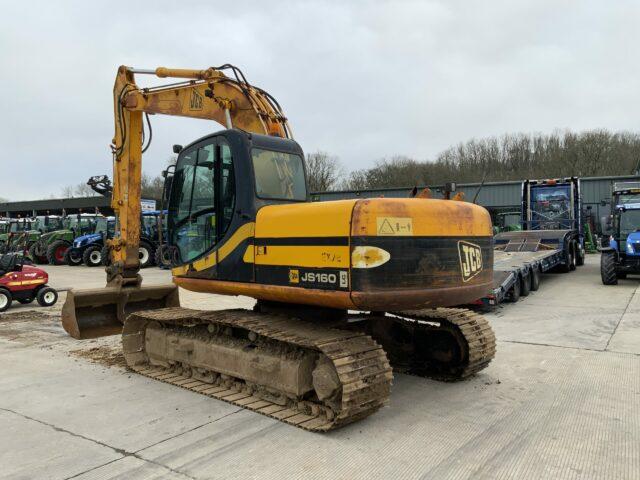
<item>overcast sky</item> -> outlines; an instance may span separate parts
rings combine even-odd
[[[59,195],[63,186],[79,183],[96,174],[111,174],[110,142],[113,135],[112,87],[117,67],[122,64],[143,68],[168,67],[199,68],[230,63],[241,67],[250,81],[275,95],[289,119],[297,140],[308,153],[320,149],[338,156],[349,170],[372,166],[376,160],[401,153],[424,161],[458,141],[511,132],[549,132],[555,129],[587,129],[636,130],[640,95],[638,58],[640,2],[515,0],[497,1],[283,1],[109,1],[3,1],[0,37],[0,197],[19,200]],[[186,143],[222,127],[210,121],[153,116],[154,141],[144,158],[144,171],[156,175],[166,163],[173,143]]]

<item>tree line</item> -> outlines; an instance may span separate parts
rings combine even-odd
[[[394,156],[377,160],[373,167],[347,172],[339,158],[323,151],[306,154],[306,166],[309,190],[315,192],[334,190],[362,190],[366,189],[411,187],[417,185],[439,185],[449,182],[466,183],[514,180],[574,176],[584,177],[637,174],[640,170],[640,134],[629,132],[610,132],[606,130],[594,130],[577,133],[568,131],[557,131],[550,134],[510,134],[470,140],[451,147],[438,154],[434,160],[419,160],[405,156]],[[142,194],[144,198],[161,199],[164,180],[162,176],[142,175]],[[61,192],[63,198],[91,196],[96,195],[85,182],[64,187]],[[176,157],[171,157],[167,163],[175,163]]]
[[[545,134],[509,134],[481,139],[473,139],[449,148],[439,154],[431,161],[421,161],[405,156],[399,156],[378,160],[373,167],[345,173],[339,159],[324,152],[318,152],[307,155],[307,169],[310,191],[315,192],[330,190],[358,190],[380,188],[410,187],[416,185],[439,185],[448,182],[469,183],[485,181],[497,181],[574,176],[583,177],[637,174],[640,170],[640,134],[628,132],[610,132],[606,130],[594,130],[578,133],[568,131]]]

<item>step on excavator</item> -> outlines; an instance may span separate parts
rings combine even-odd
[[[204,70],[119,68],[113,91],[115,122],[112,205],[118,216],[118,233],[109,243],[111,259],[105,289],[69,291],[62,313],[63,326],[71,336],[80,339],[120,333],[127,367],[143,375],[225,401],[311,431],[327,431],[369,416],[389,401],[393,370],[446,381],[463,379],[485,368],[495,355],[495,337],[487,321],[477,313],[454,306],[468,304],[485,295],[492,285],[492,224],[487,210],[468,202],[425,198],[382,198],[311,202],[307,188],[303,150],[293,139],[292,130],[277,101],[265,91],[250,84],[239,69],[229,64]],[[174,173],[167,177],[168,241],[173,261],[173,285],[142,287],[138,260],[141,160],[152,134],[149,118],[152,113],[214,120],[226,128],[173,151],[179,153]],[[255,308],[205,311],[180,307],[178,287],[195,292],[248,296],[256,299]],[[134,76],[143,74],[184,80],[153,88],[138,88]]]

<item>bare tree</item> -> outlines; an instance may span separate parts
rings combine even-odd
[[[73,198],[74,194],[74,187],[70,185],[66,185],[68,186],[63,187],[61,191],[61,194],[62,198]]]
[[[569,176],[623,175],[636,172],[640,165],[640,134],[626,132],[612,133],[602,129],[577,133],[568,131],[546,134],[510,134],[482,139],[473,139],[449,148],[438,155],[434,161],[419,162],[405,157],[395,157],[377,162],[373,168],[352,172],[345,184],[346,189],[360,190],[369,188],[406,187],[423,184],[438,185],[451,181],[462,182],[479,182],[483,177],[488,181],[517,180],[528,178],[545,178]]]
[[[320,151],[306,155],[306,166],[308,183],[308,187],[311,192],[320,192],[334,189],[337,185],[339,180],[344,174],[344,170],[337,157],[331,156],[325,152]]]
[[[367,177],[368,170],[364,169],[353,171],[347,176],[349,177],[343,179],[338,186],[338,189],[343,190],[360,190],[367,189],[369,184]]]
[[[158,200],[162,198],[162,196],[164,185],[164,178],[161,176],[152,177],[144,172],[141,179],[141,191],[142,197],[149,199],[153,199]]]
[[[91,197],[99,195],[85,182],[86,183],[80,183],[76,185],[73,191],[74,197]]]

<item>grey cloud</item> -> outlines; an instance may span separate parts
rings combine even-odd
[[[117,65],[190,67],[197,68],[229,62],[241,67],[251,81],[278,97],[292,123],[297,139],[307,151],[322,149],[340,157],[350,169],[367,167],[380,158],[401,153],[426,160],[450,145],[469,138],[515,131],[549,131],[559,128],[604,128],[630,130],[636,127],[635,110],[640,94],[635,85],[640,68],[632,49],[639,43],[636,21],[640,12],[637,2],[555,1],[439,1],[340,2],[336,1],[282,2],[123,2],[11,2],[3,6],[3,24],[0,33],[0,103],[4,110],[0,120],[0,196],[25,200],[59,193],[62,185],[79,183],[91,175],[110,172],[109,143],[113,134],[111,89]],[[154,144],[145,156],[144,170],[155,175],[164,165],[173,143],[185,143],[221,127],[207,122],[153,116]]]

